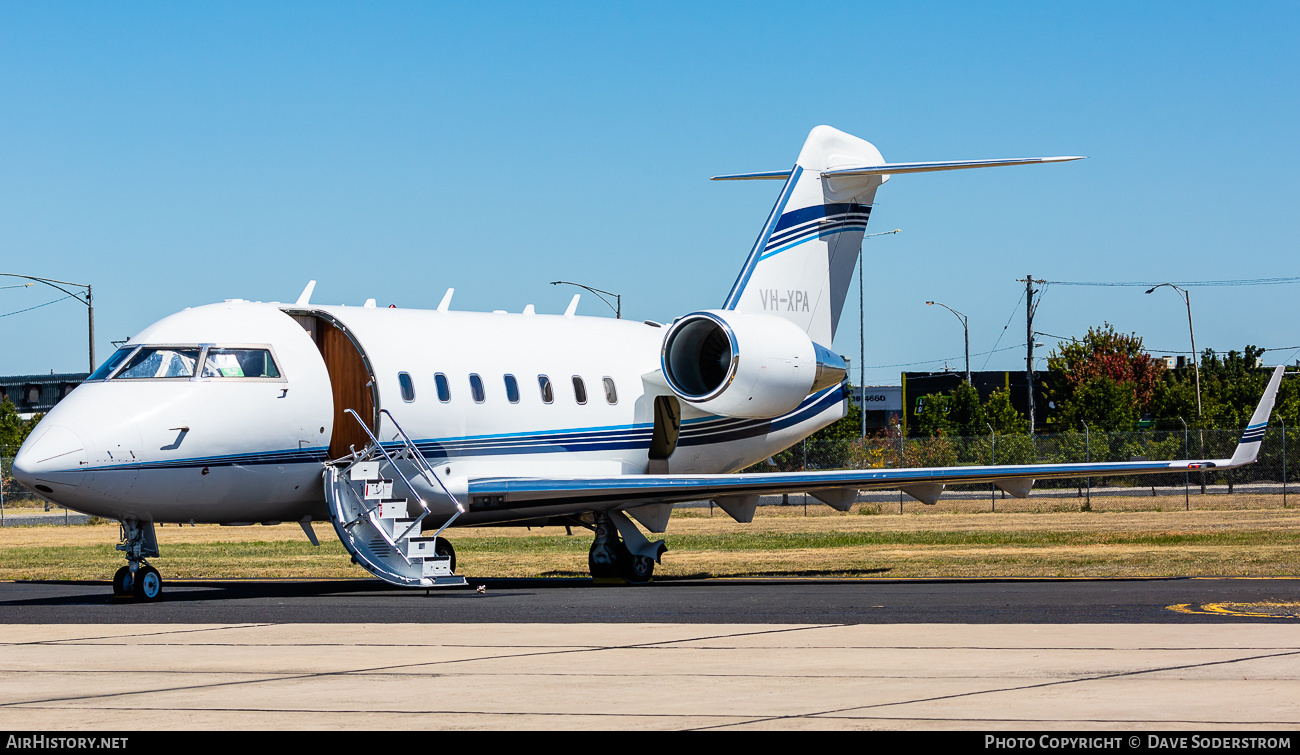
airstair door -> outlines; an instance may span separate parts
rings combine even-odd
[[[338,459],[365,448],[369,440],[365,430],[376,431],[375,395],[373,375],[359,345],[354,342],[342,324],[319,312],[289,311],[314,340],[326,365],[330,380],[333,403],[333,428],[329,446],[330,459]],[[365,429],[345,413],[350,409],[365,421]]]

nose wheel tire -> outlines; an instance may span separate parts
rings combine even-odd
[[[162,591],[162,582],[159,572],[151,566],[142,565],[136,573],[134,582],[131,587],[132,593],[137,600],[149,602],[158,600]]]

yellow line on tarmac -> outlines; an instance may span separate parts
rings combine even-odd
[[[1247,603],[1221,602],[1223,603],[1179,604],[1167,606],[1167,610],[1194,615],[1211,615],[1237,617],[1294,619],[1300,618],[1300,603],[1265,602]]]

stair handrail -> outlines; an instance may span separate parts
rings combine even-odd
[[[466,510],[459,500],[447,487],[438,476],[431,466],[391,413],[386,409],[380,409],[380,413],[388,416],[394,427],[401,436],[407,449],[411,452],[413,459],[420,468],[441,487],[446,495],[451,499],[458,509],[457,516]]]
[[[426,503],[415,488],[410,480],[402,471],[396,462],[366,425],[357,413],[352,408],[346,408],[345,412],[352,415],[361,426],[363,430],[370,438],[372,443],[389,462],[393,468],[403,480],[416,497],[418,502],[426,513],[431,513]]]
[[[380,413],[388,416],[389,420],[402,438],[405,446],[418,468],[422,469],[426,476],[436,482],[457,507],[457,511],[434,533],[433,537],[435,544],[437,539],[451,524],[457,518],[467,511],[455,495],[450,491],[394,417],[387,409],[380,409]],[[403,533],[402,537],[409,533],[418,524],[418,520]]]
[[[386,414],[401,436],[406,450],[410,452],[416,465],[437,483],[456,506],[457,510],[433,535],[435,541],[448,526],[465,511],[464,507],[433,470],[390,412],[382,408],[379,413]],[[384,456],[401,477],[416,498],[424,512],[400,535],[395,538],[399,540],[404,538],[417,527],[424,517],[432,513],[410,480],[403,472],[379,440],[369,429],[356,411],[349,408],[344,411],[353,416],[375,446]]]

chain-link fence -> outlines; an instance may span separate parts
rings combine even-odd
[[[1243,431],[1239,430],[1190,429],[1186,431],[1086,432],[1026,435],[944,436],[924,438],[901,437],[897,432],[850,439],[830,439],[813,437],[774,457],[776,467],[765,462],[745,470],[750,472],[1014,464],[1103,462],[1143,460],[1218,459],[1231,457]],[[1221,494],[1244,492],[1283,496],[1298,492],[1295,483],[1300,473],[1300,454],[1295,431],[1274,425],[1266,433],[1257,463],[1232,470],[1214,470],[1111,477],[1073,478],[1036,481],[1036,491],[1064,490],[1155,495],[1162,493]],[[989,490],[989,483],[970,485],[949,485],[948,491]]]

